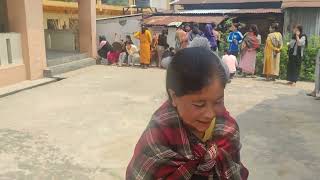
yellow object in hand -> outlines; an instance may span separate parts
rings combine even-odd
[[[204,136],[202,140],[204,142],[206,142],[212,138],[216,122],[216,117],[214,117],[209,127],[206,131]]]

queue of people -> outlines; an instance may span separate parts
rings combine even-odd
[[[208,45],[213,52],[218,52],[221,42],[224,42],[219,31],[215,23],[201,24],[194,23],[190,24],[181,25],[177,28],[175,36],[175,48],[168,46],[168,30],[162,30],[161,34],[151,34],[147,27],[142,26],[141,31],[134,33],[133,37],[140,41],[140,49],[134,44],[130,35],[127,35],[125,42],[115,42],[111,44],[107,41],[105,37],[100,37],[100,44],[98,54],[102,57],[106,59],[107,63],[121,66],[125,64],[130,65],[140,64],[141,68],[148,68],[153,61],[155,61],[156,66],[162,68],[167,68],[174,54],[181,50],[190,46],[195,39],[196,42],[207,41],[201,44]],[[225,51],[225,55],[223,59],[232,59],[237,58],[237,64],[226,61],[225,63],[230,65],[228,71],[231,78],[240,73],[244,77],[249,75],[254,76],[256,69],[257,52],[260,48],[262,40],[257,25],[252,24],[248,26],[248,32],[243,35],[240,31],[240,23],[233,23],[230,28],[230,32],[225,41],[228,45],[228,49]],[[275,81],[280,73],[280,64],[281,50],[283,46],[283,38],[280,29],[279,23],[272,23],[269,29],[269,33],[265,42],[264,52],[263,73],[268,81]],[[303,32],[303,27],[299,25],[293,28],[293,36],[289,44],[289,58],[287,68],[287,75],[288,85],[294,86],[298,80],[301,68],[301,63],[304,56],[304,50],[308,43],[308,38]],[[234,64],[238,71],[234,72]]]

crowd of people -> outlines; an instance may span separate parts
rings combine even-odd
[[[168,43],[168,30],[162,30],[161,34],[153,33],[145,26],[142,26],[141,31],[134,33],[133,37],[140,41],[140,47],[134,45],[130,35],[127,35],[125,41],[121,40],[115,41],[112,45],[106,41],[106,37],[100,37],[100,47],[98,52],[101,57],[105,58],[107,64],[122,66],[124,65],[131,66],[138,64],[143,68],[148,68],[152,62],[158,67],[167,69],[175,53],[185,48],[192,47],[205,47],[216,53],[218,53],[222,43],[228,44],[228,48],[224,50],[225,54],[221,58],[231,79],[236,75],[245,77],[250,76],[254,76],[256,71],[256,63],[257,51],[261,49],[262,40],[257,25],[253,24],[248,26],[247,31],[244,35],[239,31],[240,23],[233,23],[229,29],[230,31],[229,35],[224,40],[218,30],[217,25],[213,23],[203,24],[191,23],[193,24],[182,24],[177,28],[175,36],[175,47],[170,47]],[[272,23],[269,29],[269,33],[265,41],[263,74],[265,75],[266,81],[275,81],[279,75],[280,71],[280,62],[281,50],[283,46],[283,38],[280,29],[279,23]],[[299,78],[302,60],[304,56],[304,50],[308,43],[308,38],[303,32],[303,28],[300,24],[293,28],[293,36],[289,44],[289,58],[287,68],[287,75],[288,85],[294,86]]]
[[[149,68],[153,60],[157,67],[163,68],[167,68],[175,52],[174,48],[170,47],[167,42],[167,30],[163,30],[160,35],[154,34],[153,36],[146,26],[142,26],[141,31],[134,33],[133,37],[139,40],[140,44],[139,48],[134,44],[130,35],[127,35],[125,41],[118,38],[116,33],[115,35],[115,39],[112,45],[107,41],[105,36],[101,36],[99,40],[100,44],[98,54],[102,59],[102,63],[110,65],[124,66],[122,65],[131,66],[140,65],[141,68]]]

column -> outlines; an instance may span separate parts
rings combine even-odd
[[[27,79],[31,80],[38,79],[43,77],[43,71],[46,66],[46,61],[45,42],[44,38],[43,15],[43,11],[42,0],[7,0],[7,4],[9,27],[9,32],[16,32],[21,34],[21,41],[23,61],[25,65],[26,69],[26,75]]]
[[[80,38],[79,36],[80,42],[80,52],[85,53],[86,53],[91,57],[95,58],[97,53],[96,51],[97,47],[96,40],[96,0],[78,0],[79,8],[79,32]]]

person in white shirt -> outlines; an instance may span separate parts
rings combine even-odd
[[[235,76],[238,65],[238,62],[236,56],[232,55],[230,51],[229,50],[225,50],[225,54],[222,58],[222,62],[226,64],[228,67],[230,75],[230,79],[231,79]]]
[[[139,62],[140,61],[140,57],[138,48],[131,42],[127,42],[126,45],[126,49],[128,53],[128,63],[129,67],[130,65],[134,66],[136,62]]]

